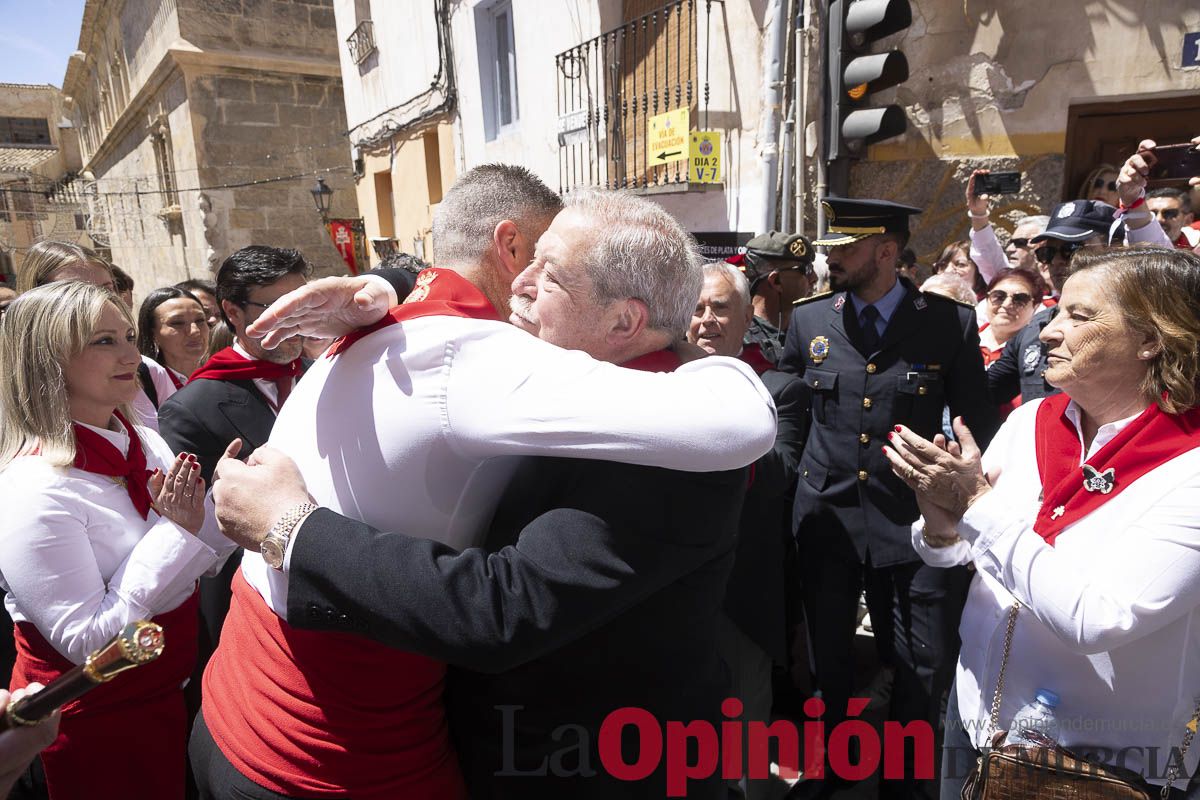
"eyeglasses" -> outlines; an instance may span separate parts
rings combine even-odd
[[[1034,251],[1034,256],[1039,263],[1047,265],[1051,264],[1054,260],[1056,255],[1060,255],[1066,260],[1070,260],[1074,253],[1085,245],[1081,243],[1065,242],[1056,246],[1049,244],[1041,246]]]
[[[265,310],[269,308],[271,304],[266,304],[254,301],[244,300],[246,301],[242,301],[241,305],[246,306],[251,306],[259,308]]]
[[[1100,189],[1105,188],[1106,184],[1103,178],[1097,177],[1094,181],[1092,187],[1094,189]],[[1107,181],[1107,189],[1110,191],[1117,191],[1117,185],[1115,181]]]
[[[1177,218],[1180,214],[1180,209],[1160,209],[1155,212],[1159,218],[1169,221]]]
[[[1015,248],[1020,249],[1025,249],[1029,247],[1030,243],[1030,238],[1011,238],[1008,243]]]
[[[987,298],[990,304],[998,308],[1002,306],[1006,300],[1011,299],[1014,306],[1019,309],[1023,308],[1032,302],[1032,296],[1027,293],[1017,293],[1009,294],[1002,290],[993,290],[987,294]]]

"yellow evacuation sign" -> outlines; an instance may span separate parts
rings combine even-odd
[[[720,183],[722,179],[721,154],[721,136],[719,131],[692,131],[690,135],[689,160],[689,183]]]
[[[649,118],[647,130],[647,162],[651,167],[682,160],[688,157],[687,140],[690,120],[688,107],[684,107],[653,116]]]

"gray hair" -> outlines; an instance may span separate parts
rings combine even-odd
[[[474,168],[463,174],[446,194],[433,215],[432,226],[433,249],[436,265],[447,267],[478,264],[491,247],[496,226],[505,220],[513,221],[522,232],[527,232],[537,222],[548,221],[562,209],[562,199],[528,169],[516,165],[486,164]]]
[[[976,304],[975,292],[969,284],[958,275],[944,271],[936,274],[927,279],[920,287],[921,292],[938,294],[972,306]]]
[[[588,216],[595,233],[583,247],[583,252],[574,255],[593,281],[595,300],[604,303],[633,298],[643,301],[650,311],[649,328],[681,337],[687,330],[703,285],[700,254],[695,239],[664,209],[651,201],[623,192],[592,189],[577,189],[567,196],[566,208]]]
[[[744,272],[728,262],[719,260],[704,263],[702,267],[704,276],[720,275],[726,279],[733,287],[743,306],[751,305],[750,284]]]
[[[1030,215],[1022,218],[1015,223],[1014,228],[1024,225],[1036,225],[1038,229],[1039,234],[1045,230],[1050,221],[1050,217],[1046,215]]]

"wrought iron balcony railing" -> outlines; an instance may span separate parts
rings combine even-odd
[[[373,24],[371,20],[363,20],[346,40],[349,54],[356,64],[360,64],[376,50],[376,45],[373,30]]]

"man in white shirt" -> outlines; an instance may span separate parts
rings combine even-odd
[[[317,790],[361,798],[392,796],[455,796],[454,769],[441,747],[444,731],[427,729],[408,709],[376,727],[370,748],[354,743],[364,725],[345,725],[356,697],[397,693],[397,684],[424,674],[440,696],[436,664],[367,643],[355,644],[353,678],[310,637],[338,641],[291,625],[284,541],[307,513],[291,501],[310,496],[352,521],[436,540],[458,549],[476,543],[509,473],[503,455],[549,455],[614,460],[700,472],[741,467],[771,449],[776,427],[770,400],[750,369],[730,359],[700,359],[669,375],[625,370],[547,344],[500,321],[511,297],[506,287],[530,260],[534,238],[526,234],[550,221],[534,211],[547,189],[524,169],[491,165],[468,172],[442,201],[433,224],[438,266],[422,273],[409,300],[380,324],[332,348],[335,354],[321,359],[299,387],[272,438],[300,467],[260,484],[252,478],[265,469],[224,461],[218,471],[218,496],[225,497],[227,529],[244,533],[243,545],[261,546],[263,555],[248,552],[225,636],[205,678],[204,724],[193,736],[193,760],[202,788],[231,786],[254,797],[293,796]],[[572,347],[659,327],[660,293],[681,292],[678,283],[661,279],[593,312],[556,315],[555,324],[573,326]],[[539,303],[555,297],[593,303],[592,287],[575,280],[584,251],[539,243]],[[643,264],[666,265],[663,239],[630,235]],[[437,632],[483,628],[465,609],[451,625],[435,612],[425,619]],[[633,571],[630,580],[683,568],[687,559],[659,557],[653,570]],[[601,244],[587,254],[602,263],[630,260],[625,250],[608,251]],[[230,774],[223,761],[233,764],[246,782],[205,783]],[[344,309],[345,303],[315,290],[308,297]],[[320,731],[320,741],[291,737],[291,730]],[[693,306],[697,281],[681,307],[682,320]],[[581,541],[568,533],[552,540],[573,547]],[[405,565],[384,557],[380,574]],[[617,509],[621,486],[605,484]],[[264,541],[263,535],[283,513],[284,523]],[[519,305],[513,319],[529,320],[529,308]],[[655,349],[671,342],[671,336],[656,333]],[[297,331],[322,335],[345,332],[320,328]],[[625,224],[602,227],[607,234],[629,229]],[[449,598],[413,590],[413,598]],[[479,231],[464,236],[464,219]],[[333,613],[333,618],[348,623],[354,615]],[[520,586],[496,587],[525,596]],[[746,412],[729,420],[730,406]],[[578,567],[596,566],[584,554]],[[420,774],[403,764],[420,762]]]

